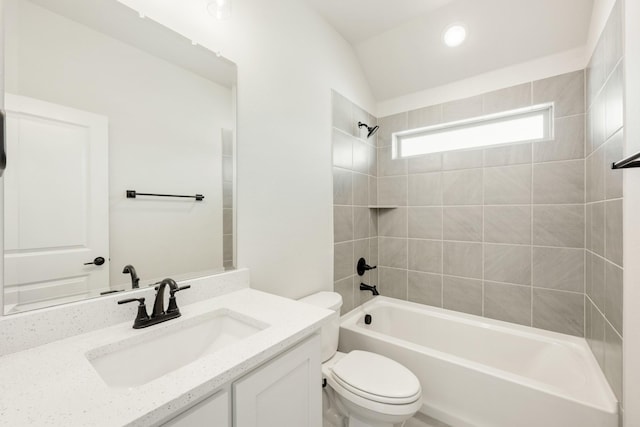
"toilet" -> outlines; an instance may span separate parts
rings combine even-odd
[[[349,420],[344,426],[353,427],[391,427],[402,423],[413,416],[422,405],[421,398],[422,392],[420,384],[416,376],[404,366],[386,357],[366,351],[355,351],[344,353],[337,351],[340,325],[340,308],[342,304],[342,296],[334,292],[320,292],[301,299],[302,302],[328,309],[336,312],[321,330],[322,352],[322,374],[327,384],[325,396],[324,413],[325,418],[336,418],[337,426],[342,427],[344,419]]]

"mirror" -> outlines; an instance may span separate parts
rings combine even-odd
[[[7,166],[4,176],[4,313],[9,314],[147,286],[168,277],[180,280],[218,273],[234,267],[234,182],[236,65],[153,21],[114,0],[4,0],[5,95]]]

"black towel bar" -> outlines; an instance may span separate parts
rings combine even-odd
[[[189,195],[174,195],[168,194],[146,193],[141,193],[134,190],[126,190],[126,198],[135,198],[138,196],[149,196],[164,197],[187,198],[193,198],[197,201],[202,201],[205,197],[201,194],[197,194],[193,196]]]
[[[612,163],[611,168],[614,169],[620,169],[640,167],[640,152],[635,154],[617,162]]]

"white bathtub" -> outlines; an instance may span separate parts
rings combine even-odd
[[[423,406],[420,411],[456,427],[618,427],[617,402],[585,340],[580,338],[384,297],[377,297],[342,317],[340,333],[340,350],[346,352],[357,349],[379,353],[400,362],[416,374],[423,388]],[[364,322],[364,314],[372,315],[372,323],[368,326]]]

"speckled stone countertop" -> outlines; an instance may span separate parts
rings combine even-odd
[[[141,330],[133,330],[131,321],[0,357],[0,426],[150,426],[165,421],[222,386],[236,379],[319,329],[324,321],[331,315],[330,311],[251,289],[244,289],[182,307],[182,317]],[[159,334],[162,330],[173,331],[193,323],[193,318],[220,309],[227,309],[270,325],[259,332],[143,385],[128,389],[111,388],[102,379],[89,362],[87,355],[96,349],[150,333]]]

